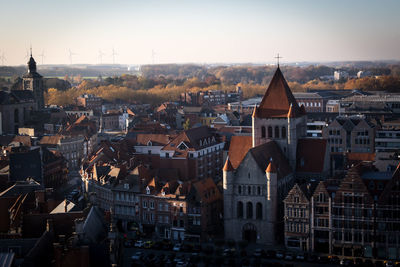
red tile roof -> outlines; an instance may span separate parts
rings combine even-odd
[[[347,153],[347,159],[350,161],[375,161],[375,153]]]
[[[236,169],[240,164],[246,155],[249,150],[252,146],[252,137],[250,136],[232,136],[229,149],[228,155],[233,168]]]
[[[139,146],[140,145],[147,145],[148,142],[151,141],[152,145],[159,146],[164,146],[168,144],[170,140],[170,136],[165,134],[137,134],[136,140]]]
[[[302,115],[299,107],[279,67],[278,67],[260,104],[258,108],[254,112],[253,116],[264,118],[279,117],[287,117],[291,104],[293,107],[292,116],[297,117]]]

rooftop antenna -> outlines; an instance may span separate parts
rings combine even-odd
[[[45,56],[44,50],[41,51],[43,52],[39,55],[37,55],[41,57],[41,60],[42,64],[41,62],[42,66],[44,64],[44,60]]]
[[[106,54],[104,53],[103,53],[100,49],[99,52],[99,60],[101,65],[102,63],[102,57]]]
[[[77,54],[72,52],[70,48],[68,51],[70,64],[72,65],[72,58],[74,55],[78,55]]]
[[[112,55],[113,65],[115,65],[115,56],[119,54],[115,52],[114,47],[112,49]]]
[[[152,56],[151,54],[152,58],[152,63],[154,66],[155,62],[155,59],[156,53],[153,49],[152,51]]]
[[[279,52],[275,58],[277,59],[277,65],[279,69],[279,59],[283,58],[279,56]]]

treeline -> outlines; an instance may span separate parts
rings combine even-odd
[[[179,101],[181,93],[214,90],[232,91],[236,89],[236,84],[230,84],[220,80],[215,76],[209,76],[204,80],[194,77],[186,79],[171,80],[161,76],[153,79],[141,76],[129,75],[123,75],[118,77],[111,77],[102,81],[94,80],[84,80],[76,87],[65,90],[49,89],[45,96],[46,103],[64,106],[74,103],[77,96],[85,93],[94,94],[104,99],[112,102],[119,101],[123,101],[131,103],[147,103],[156,105],[166,101]],[[351,79],[344,83],[326,82],[316,79],[303,83],[289,81],[288,83],[292,91],[297,92],[305,92],[309,90],[334,90],[345,89],[352,90],[356,89],[366,91],[377,91],[400,92],[400,76],[381,76],[378,78],[369,77],[358,79]],[[264,84],[250,83],[240,83],[245,98],[249,98],[264,95],[268,82]]]

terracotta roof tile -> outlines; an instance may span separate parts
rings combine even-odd
[[[300,108],[289,87],[279,67],[278,67],[273,77],[259,106],[255,112],[256,117],[266,118],[273,117],[287,117],[289,110],[291,104],[293,107],[292,116],[295,117],[301,116]]]
[[[252,146],[252,137],[250,136],[232,136],[229,149],[228,155],[233,168],[236,169],[240,164],[246,155],[249,150]]]

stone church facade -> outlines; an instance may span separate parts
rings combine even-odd
[[[232,140],[223,172],[224,207],[224,216],[225,238],[237,241],[245,240],[272,246],[283,242],[283,200],[294,183],[296,165],[297,147],[299,139],[306,137],[306,126],[307,118],[304,106],[299,107],[283,75],[278,67],[259,106],[254,109],[252,120],[252,135],[251,146],[245,147],[239,143],[247,137],[237,137]]]

